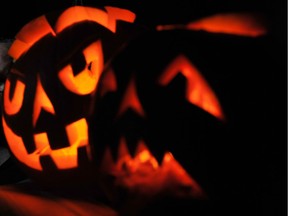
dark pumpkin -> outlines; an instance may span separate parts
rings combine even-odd
[[[31,178],[44,185],[59,188],[69,186],[74,187],[75,181],[84,187],[87,181],[91,181],[92,175],[89,170],[93,156],[92,150],[88,140],[88,131],[86,119],[89,112],[91,97],[97,85],[99,77],[105,64],[116,52],[124,44],[140,30],[133,25],[135,14],[128,10],[109,6],[101,8],[78,6],[74,6],[61,11],[57,11],[45,14],[31,21],[20,30],[10,48],[8,53],[14,60],[6,80],[3,97],[3,107],[2,120],[5,135],[12,153]],[[87,178],[81,177],[87,173]]]
[[[235,165],[241,161],[241,155],[227,153],[231,147],[234,135],[231,131],[235,115],[231,109],[234,105],[235,99],[230,100],[229,90],[236,92],[230,79],[226,79],[231,73],[241,73],[243,68],[250,64],[250,58],[257,53],[263,44],[261,36],[265,35],[265,28],[257,26],[246,26],[244,21],[239,14],[215,15],[209,18],[182,25],[171,25],[159,26],[157,31],[152,30],[131,41],[107,66],[101,77],[94,99],[94,115],[89,118],[89,140],[95,147],[96,158],[102,178],[103,187],[107,189],[107,193],[115,203],[125,210],[132,211],[132,206],[145,206],[145,202],[157,201],[154,207],[160,206],[159,211],[163,213],[164,209],[168,212],[179,204],[188,204],[185,209],[192,214],[207,215],[219,208],[223,214],[228,213],[222,201],[228,202],[228,194],[234,193],[235,179],[239,176],[236,170],[228,170],[227,163]],[[174,167],[174,163],[181,166],[181,173],[187,173],[185,177],[177,179],[179,169]],[[173,156],[172,163],[167,166],[166,159],[170,152]],[[250,52],[243,63],[242,53],[249,48]],[[165,208],[164,206],[167,199],[175,204]],[[255,64],[250,69],[246,69],[245,74],[252,72]],[[140,158],[143,152],[147,155],[141,162]],[[230,20],[234,17],[236,22],[231,26]],[[216,31],[209,28],[216,25]],[[169,167],[169,172],[164,171],[165,167]]]

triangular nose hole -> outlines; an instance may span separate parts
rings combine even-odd
[[[136,89],[136,85],[135,80],[133,77],[130,81],[124,94],[122,102],[121,102],[118,114],[118,116],[123,114],[129,108],[133,110],[141,116],[144,117],[145,115],[145,113],[141,103],[139,99],[138,94]]]
[[[49,98],[44,90],[40,81],[39,75],[37,78],[37,82],[35,98],[34,103],[33,122],[34,128],[38,119],[42,109],[43,109],[46,111],[55,115],[54,107],[53,106]]]

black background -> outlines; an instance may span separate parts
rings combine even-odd
[[[245,189],[245,193],[242,198],[251,200],[251,206],[257,206],[259,215],[275,216],[285,215],[287,202],[286,197],[286,186],[287,182],[286,178],[287,166],[286,160],[287,150],[287,87],[287,67],[287,42],[287,17],[286,19],[287,2],[283,0],[216,0],[205,0],[185,1],[181,0],[173,1],[150,2],[142,0],[136,1],[120,0],[116,1],[94,0],[82,0],[83,5],[99,6],[104,5],[112,5],[124,7],[132,10],[136,12],[138,21],[150,26],[158,24],[185,22],[215,13],[243,11],[262,14],[264,18],[269,32],[270,42],[269,47],[273,53],[271,62],[263,62],[267,64],[275,64],[272,71],[266,72],[271,74],[271,80],[267,79],[260,79],[265,84],[258,85],[255,83],[254,89],[249,89],[252,91],[263,92],[262,99],[267,101],[267,106],[258,107],[269,117],[262,116],[266,119],[261,121],[261,126],[255,128],[256,134],[261,134],[261,130],[265,128],[263,131],[263,136],[259,138],[259,143],[253,147],[252,152],[257,152],[256,158],[258,169],[254,171],[259,174],[259,178],[250,179],[259,186]],[[76,1],[68,0],[33,0],[19,1],[9,0],[1,3],[0,12],[0,39],[13,39],[20,28],[31,20],[50,11],[60,9],[74,5]],[[263,88],[265,85],[265,89],[259,91],[259,87]],[[269,133],[268,139],[264,138]],[[248,173],[253,173],[252,168]],[[247,216],[249,212],[249,209],[247,209]]]
[[[136,12],[138,17],[143,20],[145,24],[166,23],[185,21],[215,13],[224,12],[230,12],[243,11],[258,12],[264,15],[266,18],[272,31],[280,35],[285,47],[286,36],[286,1],[282,0],[277,1],[269,0],[235,0],[231,1],[223,0],[216,1],[212,0],[204,0],[188,1],[183,0],[164,2],[166,3],[152,1],[112,0],[82,0],[83,5],[97,6],[106,5],[112,5],[124,7],[132,10]],[[50,0],[36,1],[38,0],[16,1],[4,1],[0,9],[0,30],[1,28],[0,37],[7,38],[14,37],[21,27],[32,19],[50,11],[60,9],[71,6],[75,4],[75,0]],[[81,0],[77,0],[78,4],[81,4]]]

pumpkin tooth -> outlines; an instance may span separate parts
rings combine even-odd
[[[117,170],[122,170],[124,165],[133,159],[129,151],[126,141],[124,137],[122,137],[121,139],[120,137],[120,142],[118,146],[118,152],[116,166]]]
[[[140,140],[138,143],[136,150],[136,153],[134,159],[135,162],[138,161],[138,163],[143,164],[149,162],[155,170],[156,169],[159,167],[159,163],[158,162],[154,156],[150,151],[143,140]]]
[[[194,197],[201,198],[205,198],[206,196],[205,192],[204,192],[200,186],[187,172],[177,160],[173,157],[172,153],[168,152],[167,151],[164,155],[161,166],[162,171],[163,175],[165,172],[165,176],[168,181],[169,178],[169,183],[166,184],[169,185],[180,184],[183,191],[179,191],[178,193],[182,192],[183,193],[188,193]]]
[[[115,168],[115,163],[114,163],[111,151],[109,147],[107,147],[104,152],[100,166],[100,171],[104,171],[110,173],[111,171],[112,173]]]
[[[177,174],[184,176],[188,176],[187,172],[186,171],[182,166],[174,157],[171,152],[166,152],[164,155],[161,165],[161,167],[163,170],[167,168],[173,168],[173,171],[177,171]]]
[[[146,150],[150,151],[149,150],[144,141],[142,140],[140,140],[137,145],[135,153],[135,157],[136,156],[143,151],[148,151]]]
[[[122,159],[127,157],[128,158],[132,158],[127,145],[125,138],[122,137],[120,140],[120,142],[118,146],[118,154],[117,161],[123,160]]]
[[[152,153],[146,144],[145,141],[141,140],[139,140],[135,151],[134,158],[138,157],[136,156],[138,155],[142,152],[147,152],[149,153],[149,157],[154,161],[155,159],[155,165],[157,162],[157,168],[160,163],[161,165],[162,158],[163,160],[164,155],[163,151],[159,150],[160,151],[156,152],[156,156],[154,155],[155,153]],[[142,154],[143,156],[143,153]]]
[[[174,159],[174,158],[171,152],[166,152],[163,157],[161,166],[164,165],[170,161]]]

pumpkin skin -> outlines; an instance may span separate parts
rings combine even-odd
[[[118,170],[113,170],[113,163],[118,164],[123,141],[132,157],[137,157],[138,145],[143,141],[160,166],[166,151],[171,152],[176,159],[197,183],[210,202],[206,201],[197,206],[207,206],[202,209],[189,209],[190,213],[203,215],[203,209],[207,209],[207,215],[215,210],[227,215],[231,213],[225,203],[234,203],[236,195],[239,191],[235,179],[239,178],[237,169],[231,170],[227,168],[227,161],[236,167],[241,166],[241,154],[231,146],[234,141],[236,147],[240,145],[235,139],[239,132],[234,131],[235,127],[242,130],[246,127],[240,122],[247,118],[243,113],[243,106],[239,106],[239,102],[230,95],[231,91],[237,95],[249,95],[248,90],[240,90],[238,85],[233,87],[233,79],[244,70],[246,75],[251,73],[252,81],[256,75],[252,73],[260,64],[260,58],[264,59],[264,54],[258,52],[263,49],[263,41],[261,37],[266,31],[261,28],[254,28],[250,31],[231,32],[229,28],[220,28],[221,31],[211,33],[208,29],[195,29],[199,22],[190,31],[183,25],[175,26],[166,26],[166,30],[148,32],[129,43],[111,62],[106,68],[101,77],[94,99],[94,115],[89,118],[89,140],[93,143],[99,164],[108,159],[107,152],[108,148],[112,155],[112,165],[100,169],[103,173],[104,185],[108,183],[107,189],[113,190],[111,197],[121,204],[128,202],[127,206],[136,206],[137,195],[141,197],[141,205],[146,194],[138,188],[146,187],[137,183],[126,184]],[[185,199],[176,199],[176,203],[196,203],[203,198],[192,195],[192,202]],[[167,199],[163,198],[153,206],[160,205],[159,212],[172,210],[173,205],[168,208],[162,207]],[[189,94],[198,92],[198,100],[189,98]],[[244,82],[250,88],[251,82],[244,78],[240,80]],[[254,55],[259,55],[259,59],[251,64]],[[175,201],[174,193],[168,193],[170,198]],[[247,49],[250,53],[242,57]],[[254,35],[254,30],[259,33]],[[230,149],[234,154],[229,154]]]
[[[129,10],[113,7],[98,8],[94,7],[74,6],[61,11],[48,13],[37,18],[28,23],[20,30],[8,52],[14,61],[5,83],[3,98],[3,108],[2,119],[4,132],[12,154],[33,180],[45,186],[60,188],[72,188],[76,185],[83,190],[93,178],[92,170],[93,152],[88,142],[88,132],[86,118],[89,113],[90,101],[105,63],[114,55],[121,46],[141,29],[132,25],[135,19],[135,14]]]

